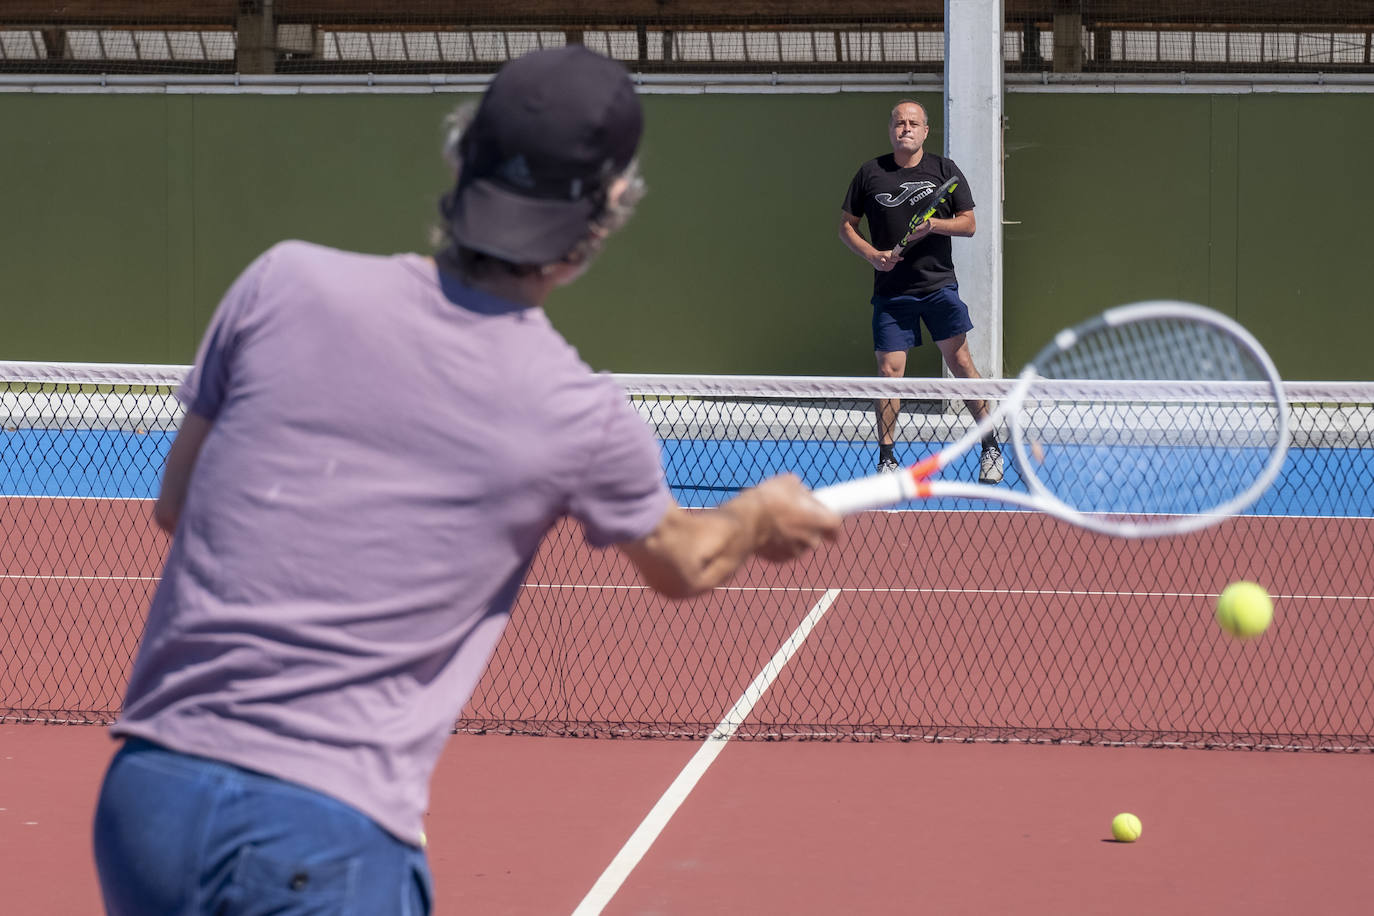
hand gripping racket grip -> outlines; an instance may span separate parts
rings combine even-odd
[[[841,515],[845,515],[864,510],[884,507],[916,498],[918,486],[914,475],[909,468],[894,472],[885,472],[814,490],[813,495],[826,506]]]

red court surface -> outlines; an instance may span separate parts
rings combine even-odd
[[[492,702],[491,720],[527,719],[533,730],[549,719],[629,724],[708,734],[751,679],[828,591],[838,596],[743,725],[751,733],[912,733],[905,726],[941,724],[940,735],[1160,743],[1210,744],[1216,735],[1245,736],[1241,744],[1344,747],[1374,733],[1374,569],[1348,545],[1371,542],[1370,519],[1245,518],[1184,537],[1129,542],[1083,532],[1031,513],[873,513],[851,521],[842,540],[793,567],[751,563],[711,598],[673,605],[636,588],[634,572],[617,552],[589,552],[567,525],[555,530],[536,560],[514,621],[470,707],[480,720]],[[1255,578],[1277,596],[1277,623],[1261,639],[1241,644],[1224,636],[1213,620],[1214,595],[1235,578]]]
[[[616,551],[591,552],[566,524],[541,549],[500,649],[464,717],[493,728],[709,733],[807,618],[816,622],[744,716],[741,732],[763,737],[812,729],[907,735],[911,726],[964,737],[1197,743],[1228,735],[1307,746],[1368,746],[1374,726],[1374,570],[1354,544],[1369,544],[1371,520],[1242,518],[1214,530],[1162,541],[1122,542],[1067,530],[1027,513],[873,513],[850,523],[845,537],[798,568],[751,563],[726,588],[693,602],[666,603],[645,592]],[[1365,812],[1374,807],[1374,754],[1116,747],[988,742],[728,741],[600,911],[609,914],[1070,914],[1362,912],[1374,895]],[[699,740],[628,740],[459,734],[439,763],[428,825],[440,914],[571,914],[702,745]],[[7,543],[15,562],[0,582],[0,685],[15,718],[107,720],[116,707],[165,541],[147,533],[146,505],[8,501],[27,534]],[[88,831],[99,779],[115,745],[99,725],[0,724],[0,913],[38,916],[99,913]],[[1275,628],[1248,644],[1225,639],[1210,618],[1215,592],[1235,577],[1256,577],[1279,598]],[[1142,818],[1145,836],[1131,845],[1109,842],[1109,819],[1124,810]],[[998,561],[970,564],[967,545]]]
[[[608,914],[1065,913],[1095,914],[1360,912],[1374,895],[1365,813],[1374,803],[1374,758],[1370,755],[902,742],[730,742],[604,911]],[[439,914],[569,914],[697,747],[696,742],[459,736],[452,741],[437,774],[428,825]],[[0,871],[9,915],[99,913],[88,839],[92,804],[112,743],[100,726],[5,725],[0,727]],[[1137,813],[1145,824],[1143,838],[1130,846],[1109,841],[1108,821],[1122,809]]]

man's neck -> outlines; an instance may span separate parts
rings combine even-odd
[[[910,168],[920,163],[924,154],[923,147],[918,149],[912,154],[908,154],[898,151],[894,151],[894,157],[899,168]]]
[[[467,286],[512,303],[529,307],[541,307],[556,285],[551,277],[543,273],[537,273],[519,276],[505,273],[493,272],[479,277],[463,278],[453,266],[446,267],[434,257],[429,257],[430,262],[435,264],[437,269],[451,272]]]
[[[493,274],[469,280],[467,285],[519,305],[541,308],[553,288],[553,284],[545,275],[535,274],[520,276],[505,274]]]

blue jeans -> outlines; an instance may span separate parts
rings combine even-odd
[[[424,851],[398,840],[357,809],[313,790],[216,761],[174,752],[141,740],[129,739],[110,764],[97,806],[94,829],[95,857],[104,901],[110,916],[137,914],[212,914],[216,916],[246,916],[250,914],[394,916],[424,916],[431,911],[432,885]]]

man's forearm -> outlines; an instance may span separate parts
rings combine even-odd
[[[200,450],[211,427],[211,421],[188,410],[168,452],[159,494],[155,503],[153,513],[155,522],[166,532],[173,533],[179,520],[189,484]]]
[[[757,499],[747,492],[714,509],[696,510],[671,509],[654,532],[640,543],[624,547],[649,585],[666,596],[677,598],[690,597],[715,587],[728,578],[762,544],[763,534]]]
[[[793,558],[835,535],[841,518],[816,500],[798,478],[789,474],[771,478],[712,509],[689,511],[672,504],[653,532],[643,538],[619,545],[651,587],[670,598],[690,597],[722,584],[753,554],[775,562]]]
[[[975,220],[971,212],[965,212],[950,218],[932,218],[928,220],[931,233],[954,237],[972,237],[975,233],[976,225]]]
[[[877,251],[850,223],[842,222],[840,227],[839,234],[842,241],[848,248],[861,258],[870,263]]]

